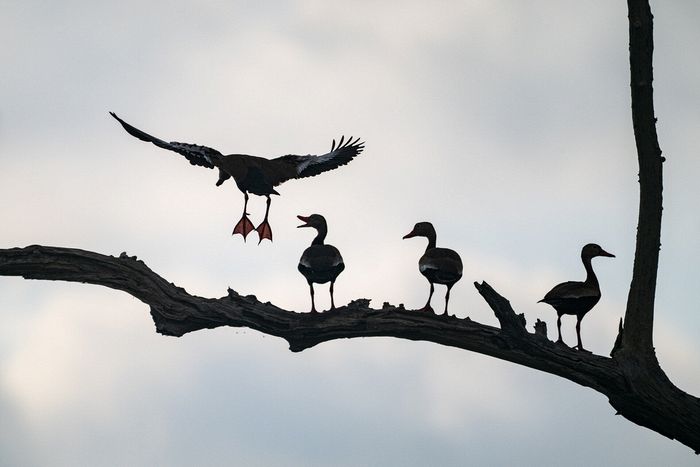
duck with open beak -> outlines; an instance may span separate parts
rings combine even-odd
[[[325,218],[317,213],[310,216],[296,216],[304,223],[297,228],[303,228],[310,227],[316,229],[317,234],[309,247],[305,249],[300,259],[298,266],[298,270],[306,279],[309,285],[312,304],[311,310],[312,314],[317,312],[315,305],[313,283],[321,284],[330,282],[331,310],[335,309],[334,300],[334,284],[338,276],[345,268],[342,256],[336,247],[323,243],[327,234],[327,224]]]

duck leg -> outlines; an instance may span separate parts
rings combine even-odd
[[[268,217],[271,201],[270,195],[267,195],[266,208],[265,217],[261,223],[256,229],[259,235],[259,244],[265,239],[272,241],[272,233],[271,228],[268,221]]]
[[[558,314],[557,320],[558,338],[556,342],[556,343],[560,343],[562,344],[564,343],[561,335],[561,314]]]
[[[334,281],[331,281],[330,286],[330,290],[331,306],[331,310],[333,310],[335,309],[333,293],[334,291]]]
[[[447,290],[445,298],[445,309],[443,313],[443,316],[449,316],[448,313],[448,304],[450,295],[450,291],[452,287],[455,284],[449,284],[451,285],[447,285]]]
[[[317,311],[315,308],[314,295],[315,295],[314,291],[313,284],[312,282],[309,282],[310,292],[312,304],[311,313],[317,313]]]
[[[248,192],[244,192],[244,207],[242,217],[236,225],[233,230],[232,235],[241,234],[245,240],[247,236],[254,228],[253,223],[249,220],[247,210],[247,204],[249,197],[247,193]]]
[[[576,328],[578,344],[577,345],[578,350],[581,351],[588,352],[587,350],[583,348],[580,332],[580,327],[583,316],[578,314],[577,319]]]
[[[425,306],[419,311],[433,312],[433,310],[430,304],[434,290],[434,286],[432,282],[430,282],[430,291],[428,299]]]

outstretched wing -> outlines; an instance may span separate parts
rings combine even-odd
[[[219,151],[208,147],[193,144],[174,142],[166,142],[150,135],[138,129],[127,123],[117,116],[113,111],[109,114],[118,121],[129,134],[143,141],[150,142],[159,147],[179,153],[188,159],[191,164],[211,168],[215,167],[214,161],[223,156]]]
[[[365,142],[361,142],[359,137],[353,140],[353,136],[347,139],[346,141],[343,135],[337,145],[334,139],[332,145],[330,152],[322,155],[308,155],[304,156],[294,155],[288,155],[272,159],[271,161],[284,163],[294,169],[286,172],[282,179],[275,180],[274,186],[287,180],[294,178],[301,178],[314,176],[326,171],[332,170],[346,164],[363,151]]]

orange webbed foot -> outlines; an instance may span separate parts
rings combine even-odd
[[[254,226],[245,213],[236,225],[233,230],[232,235],[241,234],[245,240],[247,236],[250,232],[254,230]]]
[[[268,239],[272,242],[273,238],[272,237],[272,231],[270,226],[267,220],[265,220],[255,229],[259,235],[259,245],[264,239]]]

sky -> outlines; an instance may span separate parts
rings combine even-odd
[[[419,309],[429,294],[416,264],[426,245],[423,239],[401,240],[419,220],[434,223],[439,244],[461,253],[465,277],[451,290],[450,311],[493,326],[498,323],[471,283],[485,279],[526,316],[529,327],[539,318],[555,333],[556,312],[538,301],[557,282],[584,279],[579,249],[593,241],[617,256],[593,260],[604,297],[582,323],[583,344],[597,354],[608,355],[624,310],[631,275],[638,202],[637,167],[630,113],[627,18],[625,2],[415,0],[335,1],[16,1],[0,0],[0,248],[42,244],[137,256],[159,274],[197,296],[221,297],[228,287],[290,310],[309,311],[308,287],[295,266],[314,234],[297,228],[296,215],[323,214],[330,225],[327,241],[340,249],[347,267],[334,286],[336,305],[360,297]],[[692,450],[619,417],[600,394],[559,378],[481,355],[429,343],[376,338],[333,341],[293,354],[283,340],[245,329],[217,328],[174,338],[156,334],[146,305],[124,293],[90,285],[0,277],[0,466],[231,466],[617,465],[621,466],[698,465]],[[700,395],[700,316],[697,305],[700,217],[697,213],[700,131],[699,3],[684,1],[651,3],[655,16],[655,101],[660,144],[666,158],[663,225],[654,335],[658,359],[673,382],[689,393]],[[216,188],[217,173],[127,135],[107,111],[160,138],[207,145],[223,152],[267,156],[324,153],[341,134],[363,137],[366,151],[342,169],[280,186],[269,214],[275,243],[230,237],[244,198],[231,182]],[[265,198],[251,197],[249,211],[255,225],[263,218]],[[564,341],[575,344],[574,319],[563,322]],[[318,286],[317,308],[329,308],[327,287]],[[432,306],[442,308],[445,288],[437,286]]]

